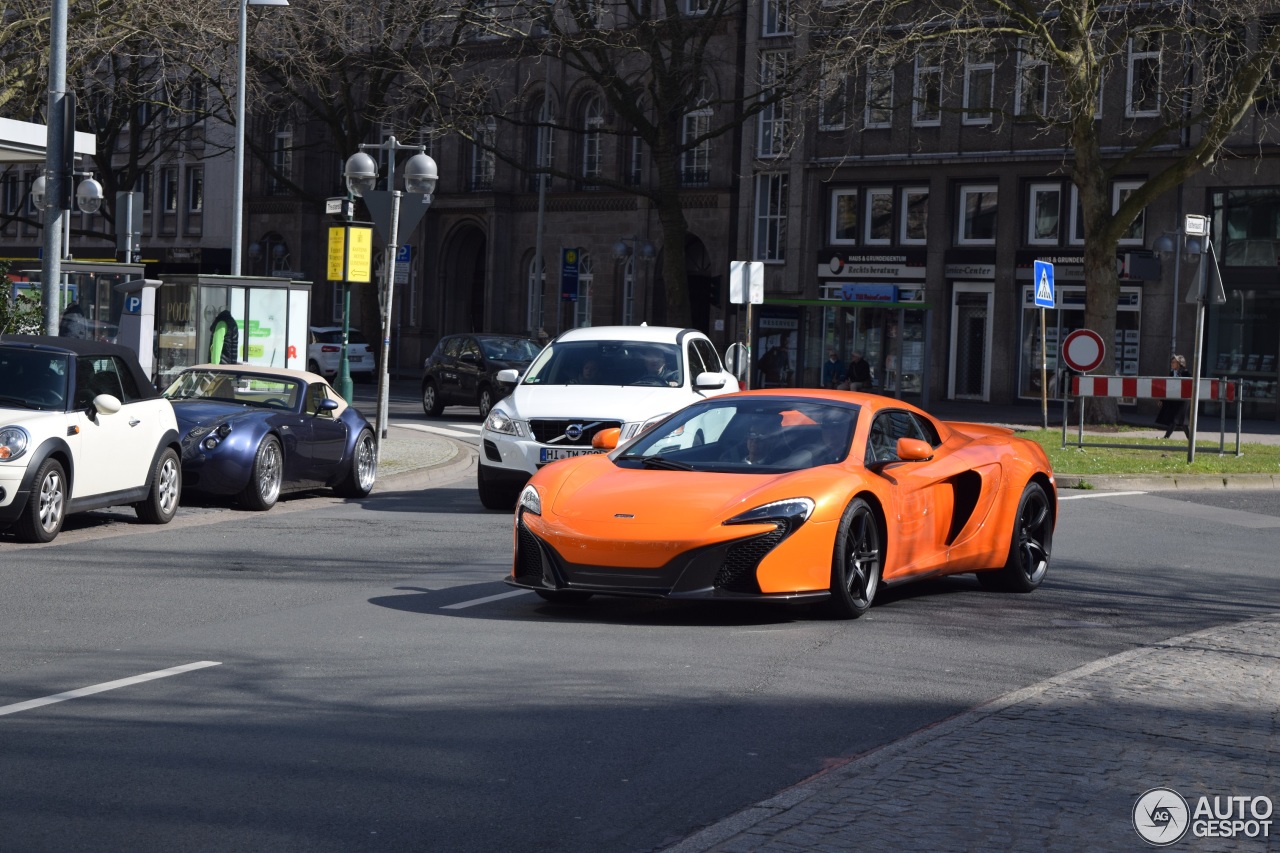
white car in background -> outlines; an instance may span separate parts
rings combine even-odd
[[[620,428],[622,443],[638,434],[646,425],[703,398],[739,391],[737,379],[725,368],[711,341],[700,331],[672,327],[618,326],[577,328],[559,335],[540,352],[508,396],[495,404],[483,426],[477,488],[483,505],[492,509],[510,509],[529,478],[543,465],[565,458],[599,451],[592,448],[592,437],[603,429]],[[502,371],[499,379],[516,382],[516,371]]]
[[[342,342],[342,327],[310,327],[307,354],[308,371],[322,376],[332,381],[339,370]],[[358,329],[348,329],[348,360],[350,376],[356,381],[372,381],[376,359],[373,349]]]

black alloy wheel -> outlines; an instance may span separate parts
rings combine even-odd
[[[882,575],[884,555],[883,542],[883,529],[873,508],[863,498],[855,498],[845,510],[836,534],[831,573],[831,597],[827,604],[828,614],[837,619],[853,619],[865,614],[871,606]]]
[[[1047,494],[1039,483],[1029,482],[1020,499],[1011,536],[1010,550],[1005,565],[998,570],[978,572],[978,579],[985,587],[1015,592],[1031,592],[1041,584],[1047,572],[1052,546],[1053,516]]]

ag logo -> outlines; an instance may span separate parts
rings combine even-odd
[[[1189,824],[1189,808],[1184,798],[1171,788],[1160,787],[1151,789],[1139,797],[1133,809],[1132,820],[1135,829],[1144,840],[1155,846],[1167,846],[1180,840],[1187,831]]]

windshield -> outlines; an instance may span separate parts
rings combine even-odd
[[[624,467],[658,467],[697,471],[756,473],[779,473],[841,462],[848,457],[858,412],[857,406],[804,400],[757,397],[711,400],[689,406],[634,440],[613,461]]]
[[[527,362],[532,361],[540,350],[538,344],[531,340],[520,338],[486,337],[479,337],[477,339],[485,357],[492,360]]]
[[[679,346],[672,344],[610,340],[560,342],[547,345],[526,374],[523,385],[576,385],[681,387],[684,383],[684,372]]]
[[[69,359],[68,354],[43,352],[37,350],[0,348],[0,406],[42,410],[65,411],[68,397]]]
[[[220,370],[192,369],[180,374],[164,392],[164,396],[171,400],[211,400],[248,405],[257,407],[297,411],[302,397],[302,383],[294,378]]]

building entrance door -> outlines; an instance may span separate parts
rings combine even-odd
[[[994,288],[994,283],[955,283],[952,298],[948,398],[955,399],[988,401],[990,396],[990,358]]]

